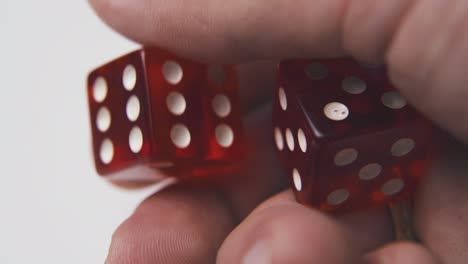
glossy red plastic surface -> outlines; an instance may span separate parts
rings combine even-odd
[[[430,159],[431,147],[432,125],[413,109],[395,89],[389,81],[384,67],[366,67],[350,59],[329,59],[327,60],[297,60],[283,62],[280,66],[277,91],[275,93],[273,118],[275,143],[281,158],[290,177],[299,202],[317,207],[324,210],[346,209],[381,206],[389,202],[404,199],[413,192],[419,180],[423,176]]]
[[[155,168],[166,170],[169,174],[185,171],[176,175],[205,176],[240,159],[242,147],[242,128],[237,96],[237,78],[233,66],[209,66],[185,60],[170,53],[156,48],[143,48],[117,59],[94,70],[88,77],[88,95],[95,165],[100,174],[116,180],[153,180],[159,175]],[[213,107],[215,98],[223,97]]]

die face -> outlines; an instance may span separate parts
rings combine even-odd
[[[320,146],[316,144],[314,133],[305,114],[304,113],[292,89],[286,89],[285,85],[279,77],[277,87],[274,94],[273,103],[273,125],[272,130],[275,147],[283,164],[285,173],[289,176],[290,184],[295,192],[296,199],[303,204],[311,204],[311,201],[319,201],[318,193],[314,190],[317,185],[317,170],[316,170],[318,154],[320,150]]]
[[[204,138],[203,141],[209,143],[205,146],[204,160],[218,162],[239,159],[242,157],[243,128],[240,117],[241,116],[237,94],[237,76],[234,66],[228,66],[212,65],[204,68],[205,83],[206,87],[205,91],[202,95],[202,108],[203,114],[206,118],[204,121],[202,133]]]
[[[332,141],[345,137],[356,136],[365,133],[373,133],[396,126],[403,126],[421,118],[419,114],[411,108],[386,78],[386,71],[384,67],[366,67],[350,59],[331,59],[329,60],[309,60],[289,61],[282,64],[280,70],[286,86],[295,92],[300,104],[306,113],[317,140]]]
[[[423,177],[430,158],[431,127],[428,121],[421,120],[405,127],[397,127],[377,133],[360,135],[360,137],[349,138],[328,144],[322,147],[317,168],[319,188],[312,190],[318,194],[318,199],[314,205],[324,210],[346,209],[382,206],[389,202],[403,199],[413,193],[418,182]],[[342,195],[337,197],[336,192]]]
[[[92,134],[94,158],[97,170],[101,175],[105,175],[126,169],[148,160],[152,151],[152,140],[150,130],[147,96],[146,82],[144,78],[139,78],[144,71],[140,50],[117,59],[91,72],[88,78],[88,96]]]
[[[422,175],[428,165],[428,160],[422,158],[417,160],[392,167],[380,167],[380,165],[375,163],[371,163],[362,168],[362,170],[368,169],[367,177],[373,177],[378,174],[374,180],[364,180],[360,178],[360,173],[349,173],[341,176],[339,184],[337,181],[326,183],[324,188],[311,190],[317,193],[311,200],[300,200],[301,203],[308,204],[325,211],[366,209],[386,206],[390,202],[396,202],[405,200],[411,197],[419,183],[420,177],[413,177],[413,175]]]
[[[146,72],[149,89],[149,97],[151,112],[151,119],[156,146],[153,156],[165,162],[180,163],[198,156],[202,152],[203,144],[201,131],[200,129],[203,118],[201,110],[201,95],[203,91],[202,65],[181,59],[170,53],[153,48],[146,48],[144,52]]]

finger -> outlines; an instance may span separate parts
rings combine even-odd
[[[413,243],[405,242],[398,243],[390,244],[376,251],[366,255],[365,260],[365,264],[386,264],[390,263],[395,264],[439,264],[440,262],[435,259],[427,249],[422,246]],[[446,263],[455,263],[453,262],[443,262]]]
[[[243,263],[247,264],[256,263],[361,263],[361,257],[362,249],[369,246],[363,245],[361,238],[367,236],[372,237],[377,240],[382,240],[382,233],[367,234],[363,233],[355,237],[345,225],[317,211],[302,206],[295,202],[292,193],[288,191],[272,198],[253,211],[228,237],[224,242],[218,254],[217,263]],[[374,223],[380,222],[381,218],[374,218]],[[388,225],[382,228],[390,229]]]
[[[231,214],[221,195],[209,188],[203,188],[199,186],[175,186],[156,194],[142,203],[130,218],[125,221],[114,233],[106,263],[110,264],[141,263],[204,263],[213,263],[217,249],[234,224]]]
[[[468,258],[468,230],[466,227],[468,220],[468,196],[467,192],[468,188],[468,149],[459,143],[446,136],[439,141],[441,148],[441,154],[436,157],[434,161],[433,167],[426,179],[422,184],[415,201],[415,222],[417,233],[424,244],[444,263],[465,263]]]
[[[99,16],[112,27],[123,34],[141,43],[160,46],[186,56],[206,61],[221,61],[226,62],[262,59],[282,59],[286,57],[294,57],[335,55],[348,51],[357,57],[372,60],[383,56],[413,4],[404,0],[391,1],[379,0],[340,0],[296,1],[292,3],[286,0],[229,1],[204,0],[193,3],[181,0],[172,1],[150,0],[127,1],[117,0],[89,0]],[[436,6],[428,1],[415,1],[429,6]],[[410,42],[406,44],[419,48],[421,45],[414,45]]]

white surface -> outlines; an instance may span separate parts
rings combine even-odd
[[[0,70],[1,96],[0,163],[2,168],[0,190],[0,263],[103,263],[113,230],[131,213],[134,208],[151,190],[136,192],[125,192],[112,187],[96,175],[91,161],[89,120],[85,90],[85,76],[92,68],[134,49],[136,45],[124,39],[106,27],[94,14],[86,1],[69,1],[51,0],[41,1],[2,1],[0,59]]]

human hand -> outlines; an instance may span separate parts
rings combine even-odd
[[[464,31],[468,16],[468,2],[461,0],[448,1],[434,0],[409,1],[343,0],[288,1],[277,0],[237,1],[200,0],[196,2],[145,0],[90,0],[97,12],[109,25],[128,37],[147,45],[155,45],[203,62],[240,63],[242,105],[245,111],[247,139],[253,147],[239,172],[227,178],[225,184],[185,185],[173,186],[144,201],[131,217],[120,226],[114,235],[107,263],[213,263],[314,263],[361,263],[365,259],[372,263],[462,263],[468,259],[468,193],[468,161],[468,150],[459,140],[468,143],[468,106],[465,101],[468,96],[466,68],[468,64],[468,38]],[[285,58],[348,55],[369,62],[385,62],[389,67],[391,79],[414,106],[457,139],[442,133],[436,138],[441,150],[415,198],[414,224],[422,245],[405,242],[387,244],[392,240],[392,225],[386,209],[350,214],[329,216],[297,204],[289,191],[281,191],[286,185],[272,147],[269,106],[264,104],[272,92],[275,61]]]

